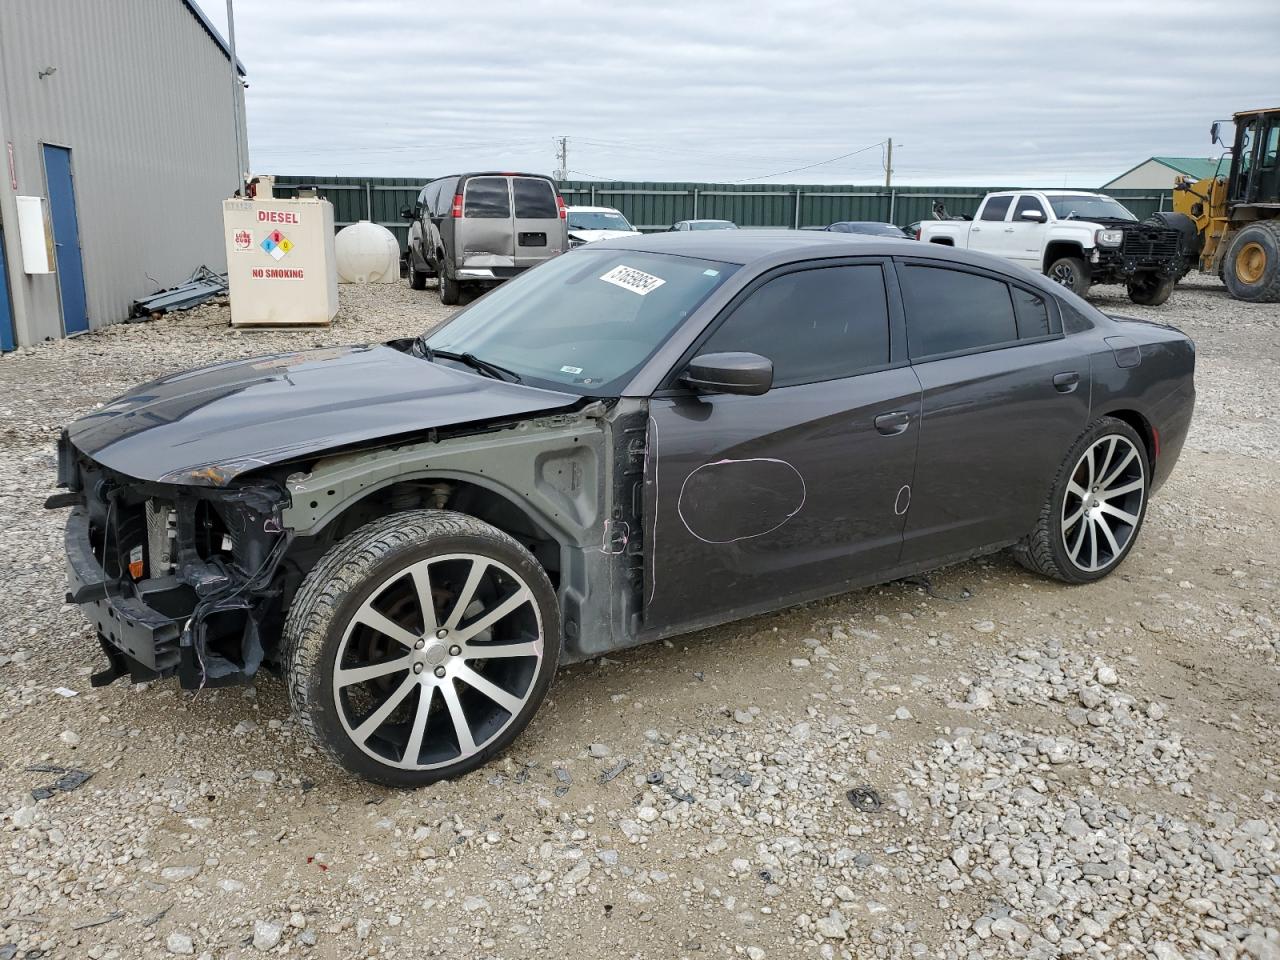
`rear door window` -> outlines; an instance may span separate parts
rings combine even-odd
[[[465,190],[464,207],[464,217],[494,219],[511,217],[511,210],[508,180],[504,177],[476,177],[467,181]]]
[[[515,209],[515,217],[522,219],[558,219],[559,213],[554,191],[548,181],[534,178],[520,177],[512,179]]]
[[[984,221],[1004,221],[1012,200],[1012,196],[996,196],[988,198],[983,208],[980,219]]]
[[[859,264],[804,270],[777,277],[753,291],[698,350],[702,353],[747,351],[769,358],[774,364],[774,385],[780,387],[844,378],[889,363],[889,316],[883,271],[879,264]]]
[[[909,264],[900,271],[902,290],[907,313],[907,328],[909,349],[912,360],[1006,344],[1018,340],[1018,328],[1008,285],[998,279],[946,268]]]

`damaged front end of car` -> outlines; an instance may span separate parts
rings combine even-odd
[[[139,681],[175,676],[188,689],[243,683],[256,672],[264,657],[263,624],[279,611],[280,590],[276,570],[290,543],[279,517],[290,501],[284,487],[268,477],[239,481],[212,466],[156,481],[139,480],[103,465],[79,452],[64,432],[58,446],[58,486],[67,491],[48,498],[47,508],[72,508],[65,529],[69,603],[77,604],[95,630],[108,665],[92,677],[93,686],[104,686],[123,676]]]

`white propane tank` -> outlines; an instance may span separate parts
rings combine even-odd
[[[346,283],[397,283],[400,278],[400,249],[399,242],[391,231],[380,225],[363,219],[340,230],[335,239],[336,266],[339,280]]]

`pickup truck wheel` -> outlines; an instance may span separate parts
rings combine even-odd
[[[1128,284],[1128,295],[1132,302],[1139,305],[1156,306],[1163,304],[1168,300],[1174,289],[1177,281],[1176,277],[1165,277],[1152,276],[1140,278]]]
[[[412,510],[370,522],[331,548],[304,580],[288,612],[284,632],[283,664],[292,705],[300,720],[330,757],[359,777],[387,785],[413,787],[461,775],[480,766],[511,743],[526,726],[545,697],[560,657],[560,619],[555,593],[543,569],[525,548],[507,535],[473,517],[441,510]]]
[[[1280,220],[1271,220],[1252,224],[1239,231],[1232,240],[1223,259],[1223,279],[1231,296],[1236,299],[1252,302],[1280,302]]]
[[[410,252],[407,259],[407,275],[410,288],[414,290],[426,290],[426,275],[418,271],[414,265],[413,254]]]
[[[1130,425],[1113,417],[1101,417],[1089,426],[1068,452],[1042,509],[1035,530],[1011,550],[1015,558],[1026,568],[1066,583],[1079,584],[1099,580],[1117,567],[1133,546],[1143,523],[1150,480],[1150,470],[1144,441]]]
[[[1091,284],[1091,277],[1089,268],[1086,262],[1078,257],[1063,257],[1050,264],[1045,274],[1048,278],[1072,291],[1079,296],[1083,297],[1087,294]]]
[[[442,263],[438,269],[439,284],[438,282],[440,300],[443,305],[456,305],[460,302],[461,289],[458,280],[449,276],[447,267]]]

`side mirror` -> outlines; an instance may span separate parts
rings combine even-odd
[[[1220,144],[1220,122],[1216,121],[1212,123],[1210,130],[1212,144]]]
[[[1039,222],[1044,222],[1045,216],[1043,212],[1039,210],[1025,210],[1020,214],[1020,218],[1024,220]]]
[[[695,357],[680,377],[680,382],[700,392],[759,396],[767,393],[772,386],[773,376],[773,364],[769,359],[750,352],[706,353]]]
[[[405,207],[400,210],[400,219],[407,221],[411,221],[415,219],[414,211],[412,207]]]

